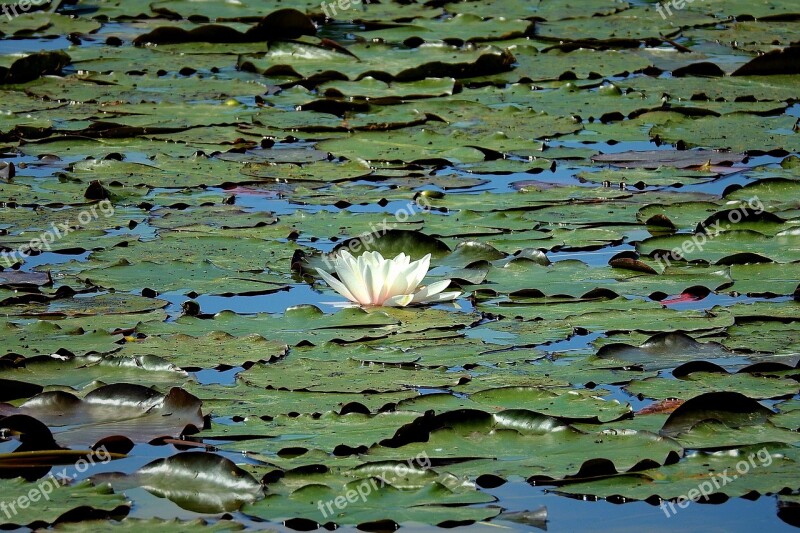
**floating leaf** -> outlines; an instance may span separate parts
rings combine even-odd
[[[160,497],[169,499],[185,509],[201,513],[215,513],[235,511],[245,504],[255,502],[263,497],[263,489],[255,479],[228,459],[214,454],[202,452],[183,452],[168,458],[154,461],[127,475],[118,473],[98,474],[92,478],[97,483],[108,483],[117,490],[125,490],[137,487],[142,487]]]
[[[199,400],[181,389],[173,388],[165,395],[139,385],[114,384],[97,388],[81,398],[67,392],[44,392],[32,398],[16,408],[7,405],[0,405],[0,410],[4,415],[23,414],[34,417],[55,430],[54,438],[62,445],[77,445],[89,446],[106,437],[120,435],[126,436],[137,442],[147,442],[158,437],[177,437],[186,430],[195,431],[203,425]]]

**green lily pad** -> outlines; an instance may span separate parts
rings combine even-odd
[[[174,260],[164,262],[144,261],[132,263],[125,258],[113,263],[83,270],[78,275],[80,280],[95,286],[114,288],[131,291],[149,288],[158,292],[181,291],[220,295],[249,294],[264,294],[286,289],[288,280],[282,276],[259,272],[239,272],[218,267],[206,259],[202,263]],[[182,272],[182,279],[176,279],[174,275],[175,270]]]
[[[287,353],[288,347],[281,342],[268,340],[261,336],[255,334],[242,337],[235,337],[223,332],[212,332],[201,337],[194,337],[182,334],[163,336],[155,336],[129,341],[122,345],[122,349],[116,355],[128,356],[155,355],[185,369],[220,368],[240,366],[257,362],[267,362],[281,358]],[[221,350],[227,351],[227,357]]]
[[[522,36],[530,24],[526,21],[509,19],[502,17],[487,20],[473,14],[462,13],[446,19],[416,19],[412,25],[400,25],[392,27],[358,33],[359,36],[367,40],[377,40],[381,42],[401,42],[413,37],[419,38],[426,42],[437,41],[448,41],[459,40],[468,42],[502,40]]]
[[[5,319],[0,324],[3,332],[4,348],[5,353],[14,353],[26,356],[41,355],[48,355],[61,350],[66,350],[76,355],[83,355],[103,353],[109,353],[118,349],[117,341],[122,337],[103,330],[95,331],[86,331],[78,325],[70,325],[63,327],[54,321],[23,321],[19,319]],[[125,319],[121,315],[116,318],[122,323]]]
[[[221,331],[236,336],[256,334],[263,334],[272,339],[282,341],[291,346],[304,342],[315,344],[336,340],[350,342],[361,339],[385,337],[395,330],[399,321],[380,311],[368,312],[358,308],[346,308],[332,315],[325,314],[317,307],[310,305],[301,305],[288,308],[279,321],[274,315],[265,313],[252,316],[243,316],[227,311],[220,312],[210,319],[187,316],[183,316],[172,322],[149,322],[141,324],[136,330],[147,335],[182,334],[200,336],[216,331]]]
[[[797,282],[800,277],[800,263],[779,264],[773,263],[732,265],[730,272],[735,284],[729,289],[742,294],[753,295],[767,294],[772,295],[791,295],[797,287]]]
[[[797,120],[792,117],[756,117],[742,113],[717,117],[685,118],[678,120],[671,120],[665,124],[654,126],[650,131],[651,136],[657,136],[667,142],[675,143],[681,141],[691,146],[696,146],[744,151],[758,149],[766,150],[783,149],[789,151],[798,151],[800,147],[793,129]],[[750,132],[746,140],[735,133],[745,127]]]
[[[742,374],[725,374],[701,372],[693,372],[683,379],[673,381],[661,378],[650,378],[638,381],[633,381],[624,387],[630,394],[641,395],[649,398],[660,399],[672,398],[687,399],[709,392],[731,391],[746,394],[753,398],[775,398],[793,394],[797,387],[793,380]]]
[[[462,399],[451,395],[429,394],[401,401],[398,405],[398,409],[424,412],[434,408],[438,414],[447,410],[466,409],[492,410],[496,412],[506,409],[525,409],[550,416],[555,416],[576,421],[595,423],[609,422],[627,417],[631,412],[630,406],[615,400],[604,400],[601,391],[545,389],[518,386],[487,389],[471,394],[469,399]]]
[[[386,51],[391,49],[389,45],[369,44],[357,44],[347,48],[351,55],[334,50],[299,42],[275,42],[265,54],[240,56],[238,65],[242,70],[259,72],[267,76],[276,75],[287,75],[299,78],[315,78],[321,82],[334,77],[327,73],[333,71],[353,80],[369,75],[403,82],[419,80],[430,77],[447,77],[460,78],[477,76],[510,70],[514,58],[510,53],[488,46],[472,50],[459,50],[447,45],[431,45],[391,54],[391,59],[387,61]],[[295,56],[290,64],[284,63],[286,56]]]
[[[78,532],[87,527],[94,531],[106,533],[121,531],[139,531],[144,528],[155,533],[168,533],[196,531],[198,528],[215,533],[239,531],[244,529],[244,525],[228,520],[221,520],[213,523],[209,523],[202,519],[196,519],[188,521],[159,519],[136,519],[128,517],[118,522],[109,522],[97,520],[88,520],[76,523],[59,523],[54,529],[64,533]]]
[[[40,356],[17,362],[15,368],[7,368],[0,371],[0,377],[45,386],[58,386],[82,389],[95,383],[105,383],[120,382],[139,385],[158,386],[165,388],[181,385],[187,381],[188,374],[161,357],[150,355],[132,357],[115,355],[102,357],[98,356],[66,357],[55,354],[51,356]]]
[[[261,456],[282,455],[301,455],[312,449],[321,450],[338,456],[361,453],[373,445],[392,437],[400,427],[411,423],[419,417],[419,413],[409,412],[397,412],[368,415],[353,412],[343,415],[332,413],[325,413],[320,416],[310,415],[301,415],[297,417],[279,416],[267,422],[254,418],[242,423],[231,426],[222,426],[203,433],[201,437],[223,440],[235,438],[235,442],[221,445],[222,449],[234,451],[244,450],[257,453]]]
[[[790,362],[796,355],[800,346],[798,339],[798,326],[797,322],[786,323],[777,321],[765,320],[755,320],[731,326],[727,330],[728,337],[721,341],[727,348],[739,350],[754,350],[764,352],[772,352],[787,358]]]
[[[49,318],[64,317],[86,317],[102,315],[114,315],[144,313],[160,309],[168,305],[167,301],[156,298],[147,298],[131,294],[119,293],[109,293],[96,295],[86,295],[69,299],[55,299],[46,303],[30,303],[7,306],[4,310],[7,314],[28,317],[45,317]]]
[[[465,379],[461,373],[448,373],[441,370],[385,367],[380,364],[363,365],[351,360],[332,362],[303,359],[299,359],[290,364],[276,364],[265,366],[255,365],[238,376],[244,383],[271,388],[287,388],[291,390],[305,390],[315,392],[348,393],[362,393],[370,391],[389,392],[396,392],[419,387],[442,388],[455,386]]]
[[[685,334],[677,332],[675,333],[660,333],[653,336],[640,346],[632,346],[624,343],[606,344],[597,353],[598,357],[605,359],[618,360],[642,365],[646,368],[657,369],[669,368],[688,361],[697,360],[716,361],[724,363],[726,358],[732,359],[733,364],[739,363],[741,358],[726,350],[721,344],[713,342],[702,343]]]
[[[274,417],[284,414],[339,412],[346,407],[357,412],[368,411],[374,413],[390,407],[401,400],[417,396],[417,392],[413,390],[377,393],[373,392],[355,393],[350,392],[340,393],[297,391],[280,388],[268,389],[258,383],[248,384],[243,380],[238,380],[234,386],[186,384],[185,390],[201,399],[205,408],[211,411],[215,416],[224,417],[240,416],[245,417]],[[212,424],[212,430],[223,433],[226,428],[218,428]]]

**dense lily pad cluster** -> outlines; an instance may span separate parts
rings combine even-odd
[[[0,525],[90,530],[113,518],[117,528],[234,530],[266,521],[300,530],[339,525],[379,531],[412,522],[446,527],[521,522],[542,527],[543,510],[507,511],[499,487],[508,482],[545,486],[558,493],[656,504],[679,499],[712,473],[729,470],[756,452],[769,459],[710,496],[717,503],[731,497],[773,497],[779,520],[798,525],[800,457],[800,286],[799,8],[794,0],[705,0],[662,15],[653,3],[616,0],[365,2],[336,10],[312,0],[215,2],[178,0],[48,2],[0,21],[0,472],[2,497],[28,494],[48,472],[95,459],[102,448],[114,461],[58,483],[47,504],[0,512]],[[463,292],[455,304],[340,309],[333,264],[346,251],[431,259],[424,286]],[[152,512],[146,491],[171,501]],[[369,497],[349,498],[368,482]]]

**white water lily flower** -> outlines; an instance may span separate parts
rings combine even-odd
[[[316,269],[320,276],[335,290],[349,300],[364,306],[404,307],[414,303],[431,303],[455,300],[462,292],[442,292],[450,283],[449,279],[438,281],[426,286],[418,287],[429,269],[431,255],[428,254],[418,261],[411,262],[409,256],[402,252],[393,259],[385,259],[378,251],[366,252],[356,259],[347,250],[343,250],[332,259],[339,280],[324,270]]]

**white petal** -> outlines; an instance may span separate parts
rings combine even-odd
[[[408,256],[404,253],[402,252],[396,256],[392,261],[393,261],[399,265],[403,266],[407,266],[409,264],[410,260],[410,256]]]
[[[408,282],[408,292],[413,292],[421,282],[427,273],[429,268],[431,256],[432,255],[428,254],[421,259],[410,264],[409,265],[406,270],[406,278]]]
[[[381,302],[380,296],[382,291],[384,282],[383,265],[386,261],[381,257],[378,261],[368,257],[364,261],[360,261],[361,274],[364,281],[366,290],[369,295],[369,303],[378,306]]]
[[[340,294],[349,300],[354,302],[358,301],[348,289],[345,285],[328,273],[320,269],[316,269],[319,274],[328,284],[332,288]]]
[[[387,275],[385,282],[387,289],[387,295],[390,296],[405,294],[409,294],[413,291],[413,287],[410,287],[408,267],[407,262],[408,258],[404,261],[389,260],[392,266],[390,271]]]
[[[459,291],[452,291],[450,292],[443,292],[430,296],[423,301],[418,302],[416,301],[413,303],[422,303],[426,304],[443,302],[455,300],[457,298],[463,293]]]
[[[370,297],[364,281],[358,267],[356,260],[348,253],[348,257],[344,255],[342,264],[338,265],[336,270],[342,283],[346,286],[354,297],[354,300],[363,305],[370,305]]]
[[[449,278],[444,280],[441,280],[420,288],[414,295],[414,303],[417,303],[429,300],[433,296],[440,293],[448,287],[451,281]]]
[[[388,298],[401,293],[395,289],[395,283],[401,270],[394,261],[386,260],[382,266],[381,274],[382,278],[382,286],[376,302],[380,305]]]
[[[382,305],[389,307],[404,307],[411,303],[412,303],[414,296],[410,294],[405,294],[403,295],[399,295],[393,296],[385,300]]]
[[[379,252],[375,251],[367,252],[362,254],[359,258],[362,262],[366,262],[372,264],[377,264],[381,263],[385,260]]]
[[[339,309],[352,308],[358,308],[362,306],[356,302],[348,300],[344,301],[322,301],[318,303]]]
[[[354,258],[350,252],[346,249],[341,249],[338,253],[336,257],[336,259],[341,260],[348,260],[346,261],[354,260]]]

